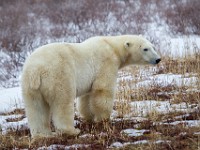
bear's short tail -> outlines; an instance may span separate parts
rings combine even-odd
[[[34,70],[29,71],[28,76],[28,80],[30,81],[26,81],[29,83],[30,88],[35,90],[39,89],[41,83],[41,79],[40,74],[38,71],[37,69],[37,71],[33,69]]]
[[[31,77],[30,75],[30,87],[35,90],[37,90],[40,86],[40,75],[34,74],[33,73]]]

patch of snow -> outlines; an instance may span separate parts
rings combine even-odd
[[[107,133],[103,132],[102,132],[98,135],[101,137],[107,136]]]
[[[27,118],[24,118],[23,120],[15,122],[7,122],[6,120],[0,120],[1,122],[0,123],[1,131],[2,129],[2,134],[6,134],[8,130],[9,129],[13,129],[14,130],[22,128],[28,128],[28,122]]]
[[[112,121],[119,122],[123,121],[127,121],[131,120],[131,121],[135,120],[137,122],[141,122],[147,120],[147,118],[141,117],[133,117],[125,116],[122,118],[113,118]]]
[[[190,114],[186,114],[182,115],[174,117],[176,119],[180,119],[185,118],[190,116]]]
[[[69,146],[57,144],[52,144],[54,145],[51,145],[47,147],[45,146],[38,148],[38,150],[44,150],[44,149],[48,150],[63,149],[67,150],[74,149],[88,148],[90,145],[86,144],[77,144],[69,145]]]
[[[167,124],[174,125],[183,124],[188,127],[200,127],[200,120],[185,120],[183,121],[177,121],[169,123],[165,123],[163,124]]]
[[[162,114],[166,114],[170,112],[176,112],[180,111],[183,112],[187,112],[191,109],[187,109],[190,108],[190,105],[189,105],[184,102],[183,102],[179,104],[172,104],[168,101],[162,101],[150,100],[147,100],[143,101],[135,101],[130,103],[131,109],[132,114],[129,115],[136,116],[144,117],[146,116],[150,113],[155,112]]]
[[[200,135],[200,132],[194,132],[194,135]]]
[[[91,134],[82,134],[84,135],[80,135],[79,138],[90,138],[95,136]]]
[[[148,115],[150,113],[154,111],[159,112],[165,113],[169,112],[171,107],[169,102],[167,101],[158,101],[152,100],[149,100],[145,101],[135,101],[130,103],[131,108],[133,115],[139,116],[143,117]]]
[[[121,148],[125,146],[132,145],[136,145],[141,144],[139,145],[143,144],[147,144],[151,142],[148,140],[138,140],[140,141],[130,142],[124,142],[126,143],[116,142],[112,143],[108,148]],[[172,141],[166,140],[158,140],[152,143],[156,144],[165,143],[169,143]]]
[[[182,132],[178,134],[181,136],[187,135],[187,132]]]
[[[24,115],[18,114],[15,114],[11,115],[0,115],[0,122],[2,122],[4,120],[9,119],[13,119],[22,117]]]
[[[139,140],[141,141],[136,141],[132,143],[134,144],[147,144],[149,142],[146,140]]]
[[[111,119],[116,118],[118,115],[118,111],[114,110],[112,110]]]
[[[0,113],[3,113],[12,111],[17,108],[24,108],[24,104],[22,100],[21,92],[21,88],[19,87],[14,87],[16,88],[2,89],[0,91]]]
[[[65,147],[65,145],[55,144],[49,146],[48,147],[44,146],[42,147],[40,147],[36,150],[45,150],[43,149],[47,150],[51,150],[60,149],[64,149]]]
[[[132,145],[142,144],[146,144],[150,141],[144,140],[139,140],[141,141],[129,142],[122,143],[120,142],[115,142],[111,144],[108,148],[121,148],[125,146]]]
[[[142,136],[145,132],[149,132],[149,130],[143,130],[145,129],[140,130],[134,129],[124,129],[126,130],[122,130],[121,133],[123,134],[127,134],[129,136],[133,136],[137,137],[138,136]]]
[[[131,75],[125,75],[123,76],[119,77],[121,78],[117,78],[117,82],[122,81],[129,81],[133,79],[133,76]]]
[[[194,86],[196,85],[198,78],[193,76],[194,77],[185,77],[185,75],[178,74],[174,74],[170,73],[168,74],[159,74],[154,76],[150,76],[147,80],[139,82],[136,85],[136,87],[147,87],[151,85],[160,85],[164,86],[171,85],[175,85],[180,87],[184,85],[185,86],[193,85]]]
[[[93,134],[91,134],[87,133],[89,134],[84,134],[79,136],[79,138],[90,138],[96,136]],[[97,135],[100,137],[104,137],[108,135],[106,134],[108,133],[102,132]]]
[[[147,140],[138,140],[140,141],[130,142],[126,142],[122,145],[124,146],[131,145],[143,144],[146,144],[150,142]]]
[[[123,144],[120,142],[116,142],[112,143],[109,147],[110,148],[118,148],[123,147]]]
[[[65,148],[63,149],[67,150],[76,149],[80,149],[87,148],[91,145],[87,144],[73,144],[75,145],[65,146]]]

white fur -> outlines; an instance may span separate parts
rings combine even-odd
[[[130,35],[123,35],[125,36],[95,37],[91,38],[81,43],[54,43],[43,46],[35,50],[32,54],[26,61],[23,69],[22,84],[23,97],[31,133],[33,137],[42,136],[52,136],[53,134],[50,128],[50,119],[52,118],[57,133],[64,133],[70,135],[75,135],[79,133],[79,129],[75,129],[73,124],[74,118],[74,98],[79,97],[77,105],[79,112],[84,119],[98,122],[105,119],[109,119],[112,110],[116,84],[117,72],[122,67],[133,64],[154,64],[160,57],[154,50],[153,45],[148,41],[140,36]],[[148,51],[144,51],[143,48],[148,48]]]

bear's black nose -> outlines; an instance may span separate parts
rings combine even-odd
[[[156,61],[157,65],[161,60],[162,59],[157,59]]]

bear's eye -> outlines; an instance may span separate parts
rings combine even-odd
[[[145,47],[144,51],[148,51],[147,47],[146,49]]]

